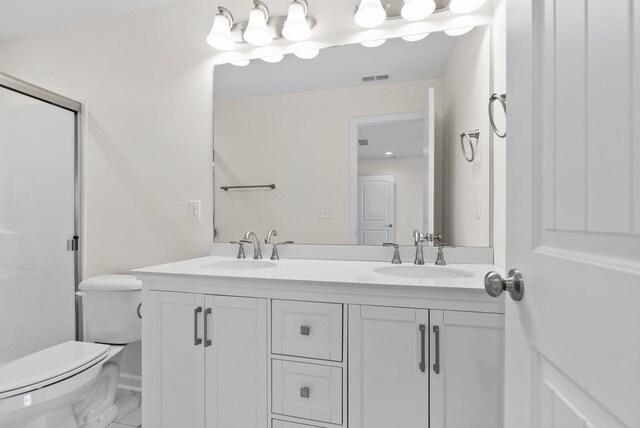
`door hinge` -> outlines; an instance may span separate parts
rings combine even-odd
[[[68,239],[67,242],[67,251],[78,251],[78,242],[79,238],[78,236],[74,236],[72,239]]]

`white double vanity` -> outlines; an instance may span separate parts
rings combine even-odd
[[[217,244],[211,254],[229,254],[189,260],[133,271],[143,284],[143,382],[144,388],[143,425],[154,427],[283,428],[496,427],[502,427],[504,299],[488,297],[483,287],[484,273],[500,268],[482,262],[484,249],[446,249],[449,266],[433,265],[434,248],[425,247],[425,266],[385,262],[294,259],[270,260],[235,259],[235,246]],[[296,254],[295,246],[287,248],[287,254]],[[406,259],[411,248],[402,248]]]

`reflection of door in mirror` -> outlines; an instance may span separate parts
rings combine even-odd
[[[394,224],[395,218],[395,179],[393,175],[386,175],[382,176],[358,176],[358,245],[381,245],[386,242],[395,242]]]
[[[395,242],[403,244],[410,244],[413,230],[417,229],[426,234],[433,233],[433,188],[434,184],[433,169],[434,124],[433,111],[434,89],[430,88],[425,112],[372,116],[352,118],[351,123],[357,130],[357,134],[352,136],[351,145],[356,146],[357,162],[352,162],[350,167],[358,172],[352,172],[351,177],[357,177],[357,207],[352,205],[352,227],[356,228],[352,234],[352,242],[361,245],[380,245],[384,242]]]

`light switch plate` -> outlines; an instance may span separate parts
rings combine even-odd
[[[189,215],[192,220],[196,221],[200,221],[201,219],[201,201],[199,200],[192,200],[190,201],[189,202]]]
[[[332,219],[335,217],[334,212],[334,208],[332,207],[319,207],[318,210],[318,218],[321,219]]]

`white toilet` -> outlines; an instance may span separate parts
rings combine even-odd
[[[114,402],[119,376],[119,368],[122,355],[123,345],[141,340],[141,322],[139,316],[141,297],[141,283],[131,275],[103,275],[83,281],[80,285],[80,294],[83,298],[84,325],[86,342],[66,342],[26,356],[0,367],[0,428],[105,428],[114,421],[118,414],[118,409]]]

